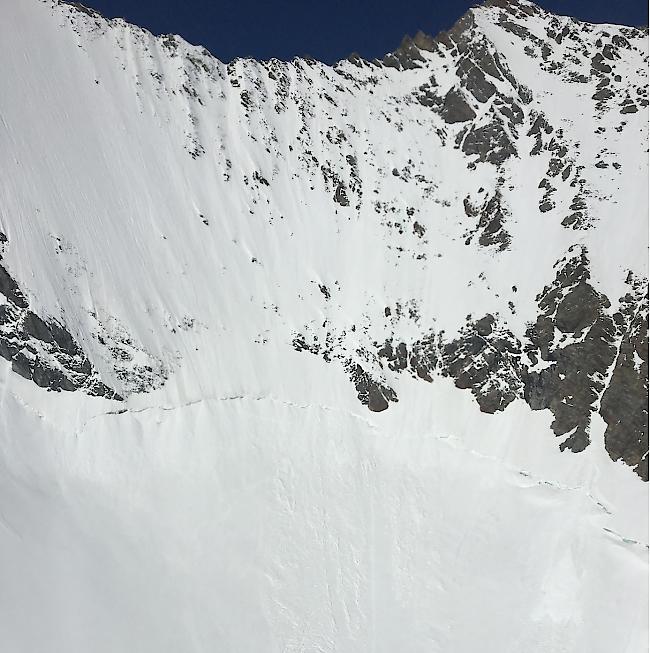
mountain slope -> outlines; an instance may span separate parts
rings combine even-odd
[[[648,432],[647,31],[556,17],[527,2],[487,1],[435,39],[420,33],[378,62],[352,57],[332,67],[308,60],[222,63],[176,36],[161,37],[70,3],[2,0],[0,51],[5,94],[0,99],[0,300],[3,558],[3,609],[35,614],[39,629],[20,618],[2,620],[3,637],[18,650],[128,650],[278,650],[476,650],[479,642],[495,641],[495,650],[640,651],[646,638]],[[484,615],[468,626],[468,613]]]

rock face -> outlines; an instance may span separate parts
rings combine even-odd
[[[446,123],[451,124],[468,121],[475,118],[476,114],[459,90],[452,88],[445,96],[440,112],[441,116]]]
[[[504,410],[514,399],[521,396],[523,385],[521,379],[521,345],[510,331],[497,325],[494,316],[489,314],[478,320],[470,322],[461,332],[460,337],[447,344],[443,348],[444,374],[453,377],[457,388],[471,390],[482,411],[488,413]]]
[[[590,418],[603,391],[616,351],[616,332],[613,319],[606,311],[610,308],[610,301],[590,285],[588,262],[585,250],[576,246],[572,248],[566,258],[558,262],[556,279],[537,296],[540,314],[527,333],[530,343],[526,349],[534,368],[525,375],[526,399],[533,410],[549,408],[555,417],[552,427],[557,436],[567,436],[560,445],[561,449],[568,448],[576,452],[584,450],[589,443],[589,428]],[[534,371],[539,362],[544,365],[540,371]]]
[[[381,412],[387,409],[389,405],[388,401],[397,402],[397,395],[391,388],[372,378],[359,364],[355,364],[350,361],[346,366],[348,372],[358,394],[358,398],[360,402],[368,407],[368,409],[374,412]]]
[[[628,278],[631,289],[620,301],[620,309],[613,315],[619,343],[611,378],[603,395],[600,407],[600,413],[607,424],[605,435],[605,448],[613,460],[622,460],[633,467],[644,480],[648,481],[648,295],[647,284],[633,278],[631,274]]]
[[[469,197],[464,200],[464,207],[466,215],[470,218],[478,218],[477,226],[469,231],[465,242],[468,246],[472,241],[474,234],[479,233],[478,242],[483,247],[495,246],[500,251],[507,249],[511,241],[511,237],[506,228],[506,210],[502,204],[500,191],[496,191],[492,197],[485,200],[482,206],[474,206]]]
[[[81,348],[64,326],[52,320],[45,321],[29,309],[29,303],[17,284],[4,267],[0,264],[0,299],[4,301],[0,305],[0,356],[10,362],[13,371],[43,388],[56,391],[67,391],[82,390],[92,395],[121,400],[122,397],[103,383]],[[4,247],[7,242],[6,236],[0,232],[0,246]]]
[[[595,413],[606,421],[605,450],[647,480],[647,272],[644,221],[632,199],[644,181],[647,41],[644,29],[592,25],[553,15],[526,1],[490,0],[466,13],[450,30],[434,37],[420,32],[380,60],[367,61],[356,54],[330,68],[311,59],[259,62],[243,59],[224,64],[173,35],[159,37],[71,2],[37,3],[43,19],[63,25],[95,68],[73,58],[85,106],[100,116],[109,96],[122,99],[107,121],[113,124],[124,107],[134,107],[132,132],[152,135],[133,165],[128,143],[105,170],[95,156],[74,172],[80,189],[93,186],[83,175],[110,179],[110,188],[130,188],[126,171],[138,168],[144,195],[99,191],[72,193],[70,218],[56,198],[64,170],[48,171],[48,192],[33,200],[18,178],[12,191],[20,200],[5,232],[32,234],[33,257],[23,239],[3,237],[4,257],[0,272],[0,352],[13,371],[50,390],[76,390],[117,399],[163,387],[176,373],[192,388],[189,370],[209,363],[216,380],[239,375],[221,360],[232,339],[243,338],[247,345],[310,353],[339,373],[353,399],[375,413],[409,401],[402,379],[438,383],[444,376],[460,391],[469,389],[483,413],[502,412],[517,400],[552,414],[552,430],[561,449],[578,453],[590,446]],[[74,147],[108,152],[118,135],[95,128]],[[20,262],[27,257],[44,263],[30,278]],[[211,380],[215,397],[226,381]],[[622,232],[634,243],[631,258]],[[201,381],[192,396],[208,393]],[[140,284],[155,270],[161,277]],[[104,46],[116,55],[105,62]],[[43,235],[29,226],[44,223]],[[159,169],[148,161],[167,160]]]
[[[97,329],[92,335],[106,351],[115,383],[121,387],[119,392],[102,381],[101,375],[80,344],[70,332],[60,321],[50,318],[43,318],[30,309],[30,303],[16,281],[2,264],[2,249],[8,245],[7,236],[0,231],[0,356],[11,363],[11,369],[21,376],[34,382],[37,386],[54,391],[72,391],[79,390],[92,396],[98,396],[119,401],[124,400],[121,393],[146,392],[160,385],[166,378],[165,367],[134,345],[127,333],[120,329],[108,329],[98,322],[96,313],[89,315],[97,324]]]
[[[623,296],[618,306],[593,283],[587,247],[575,243],[554,265],[555,278],[535,295],[539,313],[529,318],[523,343],[507,327],[507,322],[489,313],[477,321],[469,316],[456,337],[450,339],[432,329],[426,336],[410,343],[391,337],[365,351],[381,379],[384,394],[391,375],[405,373],[432,383],[436,375],[451,377],[458,388],[471,390],[483,412],[503,411],[515,398],[523,398],[533,410],[550,410],[554,417],[551,428],[560,441],[560,448],[580,453],[589,445],[592,416],[598,411],[607,423],[606,448],[613,460],[624,460],[646,481],[648,477],[647,386],[647,310],[643,305],[648,279],[635,280],[635,293]],[[538,202],[539,214],[560,213],[563,228],[585,231],[595,226],[594,209],[588,198],[594,194],[579,155],[562,128],[555,127],[533,99],[533,91],[516,78],[504,57],[484,34],[477,13],[469,12],[448,32],[433,38],[404,39],[401,48],[378,64],[403,70],[426,69],[431,55],[454,64],[456,78],[446,92],[433,73],[414,96],[421,105],[433,109],[453,131],[455,145],[468,157],[467,170],[486,163],[502,172],[510,159],[521,159],[522,129],[532,146],[527,155],[546,159],[546,173],[536,186],[541,190]],[[597,121],[613,110],[617,97],[623,113],[634,112],[630,92],[612,83],[612,63],[624,57],[633,31],[593,34],[594,27],[550,17],[532,3],[496,1],[483,5],[494,10],[497,25],[523,43],[526,56],[541,60],[542,69],[575,85],[595,83],[593,98]],[[464,235],[465,243],[505,252],[513,243],[507,224],[522,217],[513,214],[503,193],[505,177],[500,175],[492,195],[481,188],[463,199],[463,207],[470,224]],[[533,26],[540,17],[546,22],[546,38],[537,36]],[[594,165],[598,169],[609,168],[602,149]],[[560,65],[557,45],[567,43],[567,53]],[[647,104],[642,86],[633,91]],[[362,403],[369,405],[368,392],[358,394]],[[587,75],[580,72],[583,60],[590,71]],[[384,398],[379,403],[384,410],[390,406]],[[606,127],[598,126],[595,133],[605,133]],[[620,133],[625,126],[624,120],[615,130]],[[508,302],[509,310],[514,313],[514,302]],[[621,163],[611,162],[617,171]]]
[[[504,411],[516,398],[524,399],[532,410],[550,409],[554,417],[551,427],[556,436],[561,437],[559,448],[581,453],[590,443],[589,431],[593,414],[599,412],[607,424],[605,446],[613,460],[622,460],[633,467],[644,480],[648,480],[647,464],[648,454],[647,407],[648,391],[648,311],[647,282],[628,277],[632,290],[621,299],[619,309],[612,314],[610,300],[592,286],[588,254],[584,246],[574,245],[556,265],[555,279],[536,296],[539,314],[528,326],[524,343],[520,342],[509,329],[490,313],[477,320],[468,316],[457,337],[448,340],[443,333],[429,332],[425,337],[410,343],[388,339],[364,352],[364,358],[377,370],[376,377],[347,358],[345,366],[357,390],[359,401],[373,411],[384,411],[399,398],[389,384],[389,378],[403,373],[431,383],[436,376],[450,377],[457,388],[470,390],[484,413]],[[323,356],[328,362],[335,358],[346,359],[344,337],[328,337],[329,347],[307,346],[304,334],[294,338],[294,349]],[[417,320],[415,310],[411,318]]]

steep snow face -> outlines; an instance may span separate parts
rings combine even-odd
[[[648,316],[647,223],[647,34],[628,27],[588,24],[546,13],[532,3],[490,0],[434,39],[421,33],[378,62],[353,57],[332,67],[309,60],[220,63],[204,50],[64,2],[0,0],[0,297],[0,552],[0,632],[12,651],[270,651],[476,651],[582,651],[643,650],[647,645]]]
[[[125,397],[161,387],[159,394],[134,397],[135,405],[171,404],[282,385],[302,401],[340,405],[355,397],[375,412],[405,398],[398,389],[404,375],[430,382],[442,373],[473,392],[482,410],[493,413],[522,398],[534,409],[551,409],[560,445],[577,452],[588,447],[590,422],[612,377],[614,395],[630,397],[626,411],[600,411],[610,426],[604,444],[614,460],[622,459],[648,479],[646,412],[617,431],[624,412],[643,412],[647,393],[646,172],[646,38],[640,30],[583,24],[546,14],[532,4],[492,3],[466,14],[450,32],[433,39],[420,34],[382,62],[346,61],[331,69],[314,61],[237,61],[226,66],[173,36],[158,39],[139,29],[69,5],[28,2],[6,8],[4,51],[9,87],[19,89],[3,100],[8,171],[3,186],[4,270],[10,292],[30,299],[6,309],[3,354],[16,371],[44,386]],[[350,379],[311,389],[276,372],[295,364],[291,349],[323,357],[335,376]],[[61,358],[61,342],[31,332],[27,313],[69,329],[74,365]],[[627,339],[637,355],[620,358],[620,344]],[[37,33],[44,47],[25,49]]]

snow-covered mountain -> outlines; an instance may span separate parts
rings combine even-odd
[[[0,634],[6,651],[139,651],[606,652],[647,650],[648,498],[648,30],[588,23],[549,14],[526,0],[488,0],[435,39],[421,32],[378,62],[354,55],[332,67],[313,60],[222,62],[173,35],[158,37],[121,20],[109,20],[82,5],[52,0],[0,0]]]

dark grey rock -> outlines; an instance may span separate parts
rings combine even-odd
[[[0,265],[0,292],[13,304],[21,308],[27,308],[28,302],[20,290],[17,284],[2,265]]]
[[[598,52],[591,60],[592,71],[596,74],[601,73],[606,74],[611,73],[612,69],[610,65],[606,63],[602,54]]]
[[[477,333],[481,336],[488,336],[492,333],[495,320],[493,316],[488,314],[476,322],[475,325]]]
[[[497,327],[495,318],[489,314],[475,322],[469,321],[457,338],[442,346],[443,375],[452,377],[458,388],[471,390],[482,412],[492,413],[504,410],[515,398],[523,395],[521,359],[521,344],[508,329]]]
[[[478,217],[479,219],[475,227],[466,233],[466,245],[471,242],[475,234],[479,234],[478,243],[484,247],[495,246],[499,252],[507,249],[511,242],[511,237],[506,228],[507,214],[501,193],[497,190],[494,195],[486,200],[482,206],[474,207],[467,197],[464,201],[465,214],[469,217]]]
[[[67,5],[79,12],[87,15],[93,18],[101,17],[101,14],[95,10],[90,8],[86,6],[81,3],[70,0],[58,0],[59,4]]]
[[[475,118],[476,114],[469,104],[468,104],[463,95],[459,90],[452,88],[446,94],[440,114],[446,123],[451,124],[468,121]]]
[[[117,393],[99,381],[97,373],[88,359],[65,327],[52,320],[45,320],[30,310],[28,302],[18,285],[5,268],[0,265],[0,290],[8,302],[0,306],[0,357],[10,361],[13,371],[41,387],[56,391],[71,391],[79,389],[91,394],[117,399],[122,399]]]
[[[626,104],[621,108],[620,113],[622,114],[626,114],[635,113],[638,111],[638,107],[633,103],[628,103],[630,104]]]
[[[555,416],[551,427],[557,436],[566,436],[559,447],[577,452],[584,450],[589,443],[589,427],[592,413],[596,410],[596,403],[603,390],[606,373],[614,359],[616,332],[613,320],[605,311],[610,305],[609,300],[593,288],[589,282],[590,276],[586,249],[574,246],[566,258],[556,263],[556,279],[537,296],[540,313],[535,324],[531,325],[527,331],[528,343],[525,348],[532,363],[536,365],[540,357],[551,364],[538,371],[523,371],[524,397],[533,410],[549,408]],[[567,345],[556,344],[556,332],[574,335]]]
[[[359,364],[349,360],[346,364],[346,368],[357,391],[358,397],[361,403],[367,406],[372,412],[380,412],[387,409],[390,402],[397,402],[397,394],[389,387],[372,378]]]
[[[600,101],[611,99],[615,94],[611,89],[606,87],[601,89],[597,91],[592,95],[592,99]]]
[[[606,297],[596,292],[586,280],[581,280],[566,294],[557,306],[555,316],[555,326],[560,332],[578,334],[595,322],[603,308],[608,308],[610,304]]]
[[[462,58],[457,67],[457,74],[461,79],[461,85],[470,92],[478,102],[483,103],[487,102],[496,92],[496,88],[494,84],[487,79],[483,71],[471,60],[467,58]]]
[[[53,343],[54,341],[53,335],[45,322],[35,314],[30,311],[28,311],[23,322],[23,328],[26,334],[44,342]]]
[[[349,206],[350,203],[347,194],[346,188],[344,184],[340,183],[336,188],[334,197],[334,201],[343,206]]]
[[[504,96],[499,94],[494,104],[495,108],[507,119],[511,130],[515,130],[517,126],[523,124],[524,120],[524,111],[514,99]]]
[[[517,155],[517,151],[509,135],[500,121],[494,118],[489,124],[476,128],[472,127],[467,134],[462,144],[462,149],[465,154],[472,155],[477,155],[479,161],[484,162],[488,162],[498,166],[501,165],[509,158]]]
[[[633,280],[630,275],[628,281],[632,287],[630,292],[620,300],[620,309],[614,317],[621,339],[615,365],[610,382],[602,397],[600,408],[600,413],[607,424],[605,435],[605,447],[612,460],[622,460],[633,468],[643,480],[648,481],[648,367],[649,363],[648,350],[648,301],[647,280]]]

